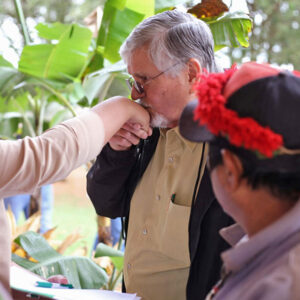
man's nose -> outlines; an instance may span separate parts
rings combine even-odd
[[[144,97],[145,96],[145,92],[141,93],[138,92],[134,86],[133,85],[131,92],[131,98],[134,100],[140,99]]]

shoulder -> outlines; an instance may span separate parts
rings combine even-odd
[[[250,299],[262,299],[266,300],[270,299],[299,299],[300,291],[300,284],[299,286],[300,278],[300,243],[287,252],[287,254],[278,259],[277,263],[273,266],[272,270],[269,270],[268,275],[261,279],[256,282],[255,287],[252,291]]]

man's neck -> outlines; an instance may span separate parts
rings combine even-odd
[[[251,192],[251,196],[249,195],[248,199],[240,210],[239,222],[244,229],[250,237],[254,235],[279,219],[292,208],[295,204],[295,202],[290,201],[272,196],[269,192],[264,189],[260,189]]]

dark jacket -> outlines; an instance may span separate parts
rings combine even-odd
[[[194,190],[194,195],[189,224],[189,247],[191,263],[188,282],[186,291],[188,300],[204,299],[211,288],[219,279],[221,264],[220,253],[230,246],[219,236],[218,231],[222,228],[232,224],[232,219],[224,213],[214,196],[208,172],[205,168],[197,196],[196,194],[197,182],[190,185]],[[113,151],[108,144],[103,149],[87,176],[87,191],[95,207],[97,214],[111,218],[122,217],[126,217],[125,227],[125,231],[127,231],[130,201],[139,180],[143,174],[155,151],[159,136],[159,130],[154,130],[153,135],[145,141],[142,141],[138,147],[133,147],[128,151]],[[201,157],[199,171],[203,162]]]

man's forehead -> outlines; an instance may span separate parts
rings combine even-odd
[[[148,48],[147,46],[143,46],[133,51],[131,56],[128,62],[127,68],[128,72],[129,73],[134,76],[139,78],[143,78],[148,76],[153,75],[153,73],[157,72],[157,69],[154,64],[149,57]]]

